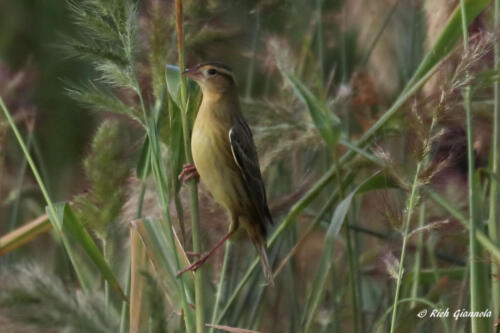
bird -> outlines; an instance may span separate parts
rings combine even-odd
[[[223,244],[242,226],[246,231],[260,258],[264,275],[270,284],[274,284],[272,269],[267,255],[266,242],[267,231],[273,221],[268,205],[265,187],[262,177],[252,132],[242,113],[234,74],[229,67],[220,63],[210,62],[199,64],[185,70],[182,75],[195,81],[201,87],[202,99],[191,133],[191,150],[194,164],[185,164],[179,177],[183,182],[197,176],[211,194],[215,201],[226,209],[230,222],[228,233],[208,251],[203,254],[198,261],[180,271],[178,275],[188,271],[195,271]]]

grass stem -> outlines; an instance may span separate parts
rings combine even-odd
[[[422,262],[423,244],[423,235],[424,235],[422,231],[420,231],[417,236],[417,246],[415,251],[415,255],[413,269],[414,279],[412,284],[411,295],[412,298],[418,298],[419,287],[420,281],[420,275]],[[425,223],[426,209],[425,203],[420,206],[419,214],[418,229],[423,229]],[[412,302],[410,306],[411,307],[417,306],[416,302]]]
[[[181,110],[182,116],[182,127],[183,131],[184,147],[186,163],[193,163],[190,146],[190,137],[189,126],[187,118],[188,107],[187,88],[185,79],[182,73],[185,67],[183,42],[184,38],[183,33],[183,19],[182,4],[181,0],[175,0],[176,16],[177,40],[178,59],[180,74]],[[201,253],[202,249],[200,238],[200,227],[198,203],[198,195],[196,182],[193,178],[188,184],[190,193],[190,206],[193,250],[194,252]],[[205,309],[204,305],[203,284],[203,278],[204,268],[202,267],[195,272],[195,297],[196,319],[196,333],[203,333],[205,325],[204,314]]]
[[[491,158],[491,174],[489,200],[489,218],[488,227],[489,237],[495,245],[500,246],[500,240],[498,222],[499,224],[499,210],[498,181],[494,178],[499,176],[499,151],[500,103],[499,97],[500,91],[500,84],[496,80],[493,85],[494,91],[493,125],[492,142],[491,149],[492,153]],[[500,281],[496,278],[491,278],[492,298],[493,318],[498,318],[500,315]],[[495,0],[494,5],[494,24],[495,30],[498,30],[500,23],[500,0]],[[496,41],[494,51],[494,70],[499,71],[500,51],[500,46],[498,41]],[[500,276],[499,261],[492,261],[491,268],[491,276]],[[500,330],[500,326],[496,331]]]
[[[412,185],[411,191],[406,207],[406,216],[403,227],[403,236],[402,247],[399,264],[394,300],[393,304],[391,321],[390,332],[394,333],[396,328],[396,324],[397,310],[399,302],[399,297],[404,268],[404,262],[405,258],[410,225],[411,219],[413,215],[413,211],[417,203],[419,179],[420,171],[423,163],[421,160],[417,165],[414,178]]]
[[[479,245],[476,239],[476,229],[478,222],[478,218],[476,209],[478,204],[476,195],[476,184],[474,179],[475,163],[472,117],[471,92],[471,88],[468,84],[463,90],[463,102],[466,115],[468,175],[469,216],[469,249],[470,283],[470,312],[483,311],[480,307],[481,301],[480,289],[481,273],[480,264],[478,260],[479,250]],[[465,7],[465,1],[461,0],[462,32],[464,52],[468,52],[468,29],[466,12]],[[485,327],[483,326],[484,320],[473,317],[471,320],[471,333],[485,332]],[[466,81],[470,74],[466,73]]]
[[[0,98],[0,108],[2,109],[5,116],[22,150],[26,160],[29,165],[36,180],[39,186],[43,196],[47,204],[50,215],[52,215],[56,221],[51,221],[57,224],[54,229],[60,234],[60,230],[58,226],[62,226],[62,221],[60,221],[55,209],[54,205],[49,195],[46,187],[30,154],[27,147],[24,142],[22,137],[15,124],[1,96]]]
[[[220,275],[219,282],[217,288],[216,298],[211,319],[211,323],[214,324],[218,316],[222,297],[225,292],[226,287],[227,283],[226,278],[227,267],[229,259],[232,246],[231,240],[227,240],[225,246],[225,251],[222,268]],[[213,333],[214,328],[212,327],[209,332]]]

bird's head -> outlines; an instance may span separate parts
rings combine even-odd
[[[229,67],[219,63],[203,63],[187,69],[182,73],[197,82],[201,88],[204,95],[213,94],[223,94],[228,92],[232,92],[235,86],[234,76]]]

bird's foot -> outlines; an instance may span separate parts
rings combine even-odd
[[[188,267],[182,270],[177,273],[177,277],[181,276],[184,273],[188,271],[196,271],[219,247],[233,235],[236,230],[231,230],[231,231],[227,233],[224,237],[217,242],[214,247],[208,251],[202,254],[199,260],[198,260]]]
[[[208,252],[201,255],[200,259],[195,262],[186,268],[180,271],[178,271],[176,276],[179,277],[183,274],[188,271],[190,271],[194,272],[201,267],[210,256],[211,254],[212,253]]]
[[[184,165],[182,171],[179,175],[178,178],[181,182],[185,183],[191,179],[193,179],[193,178],[197,180],[199,177],[199,175],[194,164],[190,163]]]

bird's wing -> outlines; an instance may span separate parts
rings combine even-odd
[[[234,160],[239,168],[247,191],[261,223],[267,222],[272,224],[272,218],[268,207],[265,189],[259,165],[258,158],[251,131],[244,119],[240,118],[234,126],[229,130],[229,139]]]

